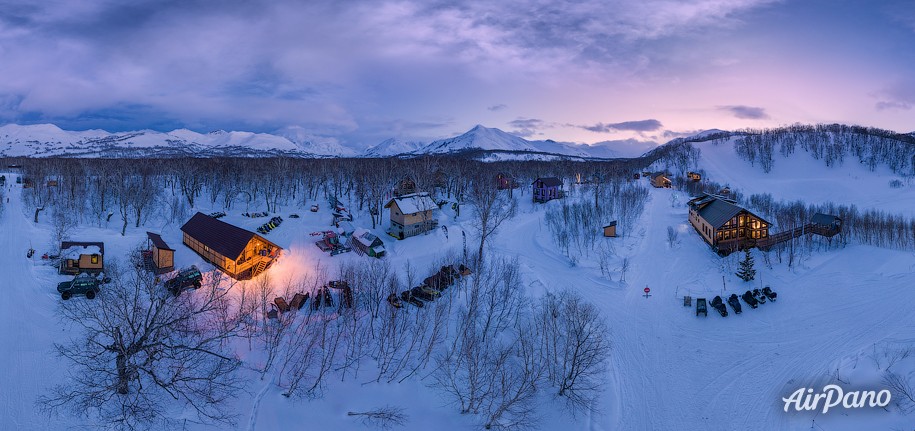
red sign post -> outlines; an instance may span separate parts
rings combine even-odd
[[[646,286],[644,289],[644,295],[647,299],[650,295],[650,288]]]

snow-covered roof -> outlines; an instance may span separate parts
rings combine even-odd
[[[420,193],[413,193],[394,198],[385,205],[385,208],[389,208],[395,202],[403,214],[415,214],[421,212],[438,208],[437,204],[431,198],[428,193],[422,192]]]
[[[357,228],[353,233],[353,237],[362,244],[367,247],[371,247],[372,245],[378,238],[367,229],[363,228]]]
[[[65,259],[71,259],[76,260],[82,255],[91,255],[96,254],[101,255],[101,247],[94,245],[90,245],[86,246],[79,246],[67,248],[62,250],[61,257]]]

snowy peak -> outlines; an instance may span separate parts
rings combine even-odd
[[[413,152],[423,147],[425,143],[418,141],[407,141],[396,138],[390,138],[367,149],[364,154],[367,157],[388,157]]]
[[[477,125],[463,134],[456,137],[434,141],[417,152],[427,154],[439,154],[460,152],[472,150],[539,152],[529,141],[496,128],[487,128],[481,125]]]

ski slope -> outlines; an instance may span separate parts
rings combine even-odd
[[[613,246],[612,268],[619,268],[621,259],[629,257],[631,269],[622,283],[618,274],[602,276],[594,257],[583,257],[575,266],[555,249],[543,219],[544,209],[558,201],[534,206],[527,195],[519,197],[519,214],[490,240],[493,253],[519,259],[529,293],[534,296],[565,287],[576,289],[601,309],[611,328],[612,352],[606,387],[596,406],[601,414],[569,416],[548,399],[542,400],[541,430],[734,430],[810,429],[814,424],[827,430],[906,429],[913,420],[894,411],[834,411],[827,415],[783,412],[781,399],[800,387],[822,387],[836,370],[855,387],[880,388],[880,370],[867,356],[878,344],[889,341],[915,343],[915,309],[901,305],[915,303],[915,260],[911,253],[857,245],[815,252],[794,269],[780,263],[766,268],[760,253],[754,252],[759,279],[779,293],[778,301],[723,318],[710,308],[708,317],[696,317],[694,307],[683,307],[682,295],[710,298],[742,292],[761,283],[743,283],[733,275],[739,255],[723,259],[712,252],[686,222],[686,195],[673,189],[651,189],[646,209],[634,226],[620,226],[621,238],[600,238]],[[0,423],[8,430],[64,430],[93,424],[67,416],[49,418],[37,412],[35,400],[50,385],[64,377],[63,362],[53,354],[52,342],[66,336],[73,326],[57,318],[58,297],[53,286],[63,278],[38,258],[47,247],[51,230],[46,217],[36,226],[20,201],[21,188],[13,183],[7,192],[10,201],[0,221],[0,244],[7,297],[0,304],[0,344],[8,354],[0,355],[0,387],[16,389],[0,395]],[[256,371],[246,371],[249,385],[232,406],[239,415],[237,430],[315,429],[368,430],[345,413],[388,405],[407,407],[411,418],[403,430],[475,430],[475,418],[461,415],[421,378],[397,384],[363,384],[369,377],[332,381],[323,399],[308,401],[286,399],[272,382],[278,377],[271,370],[262,381]],[[267,237],[287,250],[268,274],[276,283],[297,277],[319,264],[331,273],[343,262],[359,262],[364,258],[352,253],[331,257],[319,251],[309,233],[328,229],[329,214],[322,202],[322,211],[313,214],[305,208],[284,208],[280,213],[286,221]],[[471,249],[475,237],[468,209],[460,218],[447,208],[436,213],[441,225],[448,227],[448,236],[441,230],[398,242],[383,234],[383,226],[373,231],[383,238],[392,266],[402,270],[408,263],[421,273],[445,253],[462,254],[464,230]],[[105,241],[107,256],[125,255],[144,239],[145,230],[158,231],[175,250],[176,267],[197,264],[205,271],[213,269],[181,243],[180,225],[154,223],[119,234],[119,221],[107,227],[79,227],[72,234],[73,239]],[[802,175],[792,181],[748,169],[719,153],[703,150],[708,176],[750,192],[756,182],[770,181],[768,186],[757,186],[774,194],[827,199],[833,195],[804,186],[809,179]],[[253,230],[266,220],[241,217],[242,207],[237,207],[223,220]],[[245,345],[238,352],[252,369],[262,359]],[[679,242],[670,248],[666,234],[668,225],[679,231]],[[588,198],[586,192],[573,188],[566,199]],[[354,226],[371,227],[365,215],[357,214]],[[38,252],[31,260],[24,257],[30,242]],[[867,191],[858,190],[848,196],[867,197]],[[651,297],[642,296],[646,286],[651,288]],[[187,424],[188,429],[211,429]],[[221,209],[202,207],[202,213]],[[869,203],[883,209],[880,200]],[[301,219],[286,217],[295,211]]]

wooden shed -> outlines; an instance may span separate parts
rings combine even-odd
[[[234,279],[241,280],[247,280],[255,277],[267,269],[279,255],[282,248],[257,234],[198,212],[186,223],[180,228],[183,233],[183,243],[205,259]]]
[[[616,237],[617,235],[616,229],[617,223],[617,221],[612,221],[607,225],[603,227],[603,231],[604,237]]]
[[[147,249],[144,255],[144,262],[149,270],[156,274],[166,273],[174,270],[174,249],[171,249],[164,241],[158,233],[146,232],[147,236]]]

